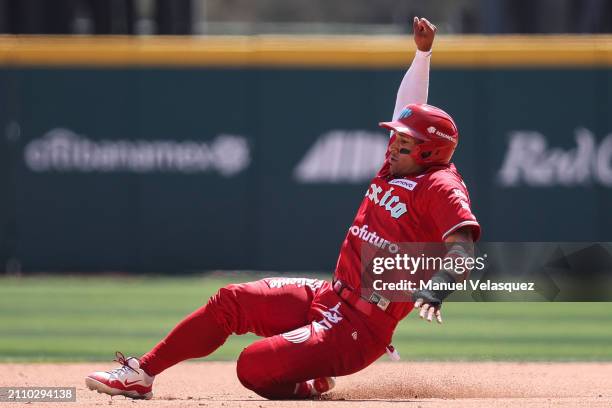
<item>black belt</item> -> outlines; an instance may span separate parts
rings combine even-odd
[[[356,309],[369,316],[377,309],[379,309],[385,313],[391,302],[383,296],[375,292],[372,293],[369,298],[363,297],[351,287],[338,279],[334,279],[333,284],[333,290],[344,300]]]

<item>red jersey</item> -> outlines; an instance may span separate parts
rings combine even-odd
[[[343,243],[335,271],[335,277],[356,290],[361,291],[361,245],[366,242],[383,249],[396,243],[413,242],[442,242],[452,233],[462,227],[471,227],[474,241],[480,237],[480,226],[472,212],[469,194],[461,176],[453,164],[431,167],[421,174],[396,178],[389,173],[389,162],[385,159],[385,163],[377,176],[373,178]],[[394,309],[392,315],[404,317],[413,307],[413,303],[392,303],[388,310]]]

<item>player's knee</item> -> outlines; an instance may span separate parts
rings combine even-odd
[[[221,288],[208,300],[207,307],[215,315],[217,320],[221,323],[231,332],[236,332],[237,328],[237,323],[240,319],[240,315],[241,309],[238,303],[236,294],[238,285],[231,284]]]
[[[210,299],[210,302],[217,303],[215,304],[222,305],[227,304],[227,302],[231,302],[235,301],[236,293],[239,289],[239,284],[229,284],[219,289]]]
[[[238,379],[244,387],[253,391],[262,397],[271,399],[272,395],[268,392],[272,384],[272,380],[266,370],[266,364],[260,360],[258,353],[252,345],[243,350],[238,359],[236,369]]]
[[[228,284],[230,285],[226,285],[219,289],[211,298],[216,300],[221,301],[229,299],[233,299],[236,297],[236,293],[240,290],[240,285],[233,283]]]
[[[256,391],[261,380],[260,375],[258,372],[259,370],[254,360],[253,355],[247,346],[242,352],[239,356],[236,367],[237,376],[242,385],[248,389]]]

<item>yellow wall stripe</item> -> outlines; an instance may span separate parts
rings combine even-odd
[[[404,67],[412,59],[414,44],[410,37],[386,36],[222,36],[200,37],[108,37],[76,36],[72,37],[26,36],[0,36],[0,66],[66,66],[121,67],[155,66],[166,67],[342,67],[387,68]],[[612,36],[438,36],[434,50],[434,67],[466,67],[485,68],[508,67],[612,67]]]

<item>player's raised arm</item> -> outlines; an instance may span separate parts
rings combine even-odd
[[[417,104],[427,103],[428,93],[429,75],[431,51],[437,28],[426,19],[415,17],[413,23],[414,40],[417,47],[416,54],[410,67],[406,73],[400,85],[397,95],[393,117],[393,121],[397,119],[400,113],[405,106],[412,103]]]

